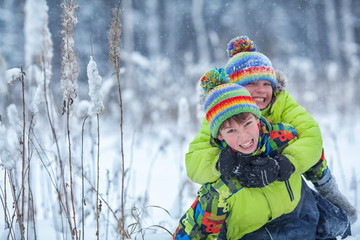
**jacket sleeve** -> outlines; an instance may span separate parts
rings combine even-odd
[[[190,208],[181,219],[178,227],[173,235],[173,239],[181,240],[188,239],[194,240],[207,239],[215,239],[219,234],[220,230],[229,214],[228,208],[220,207],[220,205],[224,205],[224,198],[220,197],[219,199],[219,194],[215,191],[211,191],[212,187],[208,183],[209,190],[204,186],[200,189],[199,194],[195,201]]]
[[[202,123],[201,129],[196,135],[194,139],[190,144],[188,153],[186,153],[185,158],[186,168],[187,172],[187,176],[193,181],[200,184],[203,184],[216,181],[219,178],[220,174],[216,169],[216,163],[218,159],[218,155],[220,151],[220,148],[214,147],[210,144],[211,135],[209,126],[205,118]]]
[[[287,91],[284,91],[278,95],[276,101],[282,104],[282,110],[278,112],[281,114],[280,119],[281,122],[286,122],[292,125],[296,130],[298,134],[298,139],[290,145],[286,147],[282,153],[283,155],[288,157],[295,167],[297,172],[303,173],[305,172],[319,161],[321,157],[322,153],[322,147],[323,143],[320,129],[317,123],[314,119],[304,108],[297,104],[295,100],[289,95]]]

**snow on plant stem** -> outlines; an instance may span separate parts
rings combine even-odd
[[[37,82],[37,86],[35,94],[31,104],[31,111],[36,115],[39,111],[39,105],[45,101],[45,88],[49,90],[49,85],[52,74],[52,67],[51,63],[53,55],[53,44],[51,38],[51,34],[48,25],[48,7],[45,0],[28,0],[25,4],[25,21],[24,25],[25,35],[25,62],[28,67],[28,71]],[[40,68],[42,72],[39,71]]]
[[[50,32],[48,28],[48,7],[45,0],[27,0],[25,3],[25,19],[24,24],[25,40],[25,65],[28,66],[32,64],[39,64],[43,61],[42,57],[48,58],[51,62],[52,54],[53,56],[52,49],[46,48],[48,46],[52,46],[51,36]],[[46,51],[44,55],[45,49]]]
[[[1,121],[0,122],[0,160],[1,166],[8,170],[15,169],[16,165],[16,163],[14,159],[10,149],[9,150],[8,136],[6,127],[3,125]]]
[[[22,76],[22,72],[20,68],[13,68],[6,71],[6,79],[8,84],[11,85],[15,84],[15,82],[20,80]]]
[[[104,106],[101,97],[100,91],[102,79],[98,72],[97,65],[92,56],[91,55],[87,68],[87,72],[89,87],[89,93],[91,100],[90,105],[88,109],[88,115],[91,116],[97,115],[98,133],[98,139],[97,162],[97,184],[96,191],[97,195],[96,200],[97,205],[96,210],[97,232],[96,235],[99,240],[99,211],[100,211],[98,206],[99,202],[99,155],[100,149],[99,118],[99,114],[104,110]],[[82,225],[82,232],[84,232],[84,225]],[[83,168],[83,162],[82,165],[82,170]]]
[[[121,201],[121,222],[118,222],[120,229],[121,239],[131,238],[125,229],[125,224],[124,201],[124,194],[125,166],[124,168],[125,163],[123,145],[123,116],[122,99],[120,81],[120,64],[121,42],[121,32],[122,28],[120,18],[120,12],[118,8],[113,9],[113,17],[111,21],[111,25],[109,33],[109,59],[113,66],[116,73],[116,77],[118,85],[119,98],[120,116],[120,142],[121,146],[120,148],[122,161],[121,162],[122,166],[122,170]]]
[[[87,72],[89,87],[89,95],[91,99],[91,102],[88,110],[88,114],[89,116],[93,116],[102,113],[104,109],[104,106],[101,97],[100,91],[102,80],[101,76],[99,75],[96,62],[94,61],[92,56],[91,55],[87,68]]]
[[[4,59],[0,49],[0,93],[2,94],[6,94],[7,92],[7,88],[6,75],[7,65],[5,59]]]
[[[71,147],[70,124],[70,108],[74,100],[77,96],[77,79],[79,71],[79,67],[77,59],[74,48],[73,29],[75,24],[77,23],[76,10],[78,6],[74,0],[68,1],[64,0],[61,6],[63,9],[62,19],[61,23],[64,28],[61,32],[63,36],[61,47],[61,63],[62,69],[61,84],[60,88],[63,95],[63,113],[67,112],[66,113],[67,126],[66,124],[67,132],[68,154],[69,161],[70,193],[73,216],[72,217],[74,226],[73,228],[71,223],[69,207],[67,205],[67,212],[66,212],[70,229],[72,235],[74,235],[76,240],[78,240],[78,233],[76,225],[76,214],[74,200],[72,165]],[[66,189],[64,190],[65,199],[67,203],[67,198]]]
[[[118,72],[120,71],[120,63],[121,43],[121,31],[122,27],[121,25],[119,13],[119,9],[115,8],[112,13],[114,17],[113,17],[111,21],[111,25],[109,33],[109,57],[110,61],[113,65],[114,69]]]
[[[9,126],[5,127],[0,120],[0,153],[1,165],[6,169],[10,170],[16,168],[16,160],[21,158],[20,154],[21,150],[18,148],[19,136],[21,136],[22,127],[18,124],[20,121],[17,110],[15,104],[10,104],[6,109]]]
[[[73,26],[77,23],[76,10],[78,6],[73,0],[69,3],[64,1],[61,5],[63,9],[62,20],[61,24],[64,28],[61,32],[63,36],[61,47],[61,53],[62,59],[61,63],[62,67],[61,86],[60,86],[63,97],[64,103],[71,105],[73,100],[77,97],[77,79],[79,71],[79,67],[76,55],[74,51]]]

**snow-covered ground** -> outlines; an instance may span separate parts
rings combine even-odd
[[[156,141],[142,139],[137,142],[141,147],[134,152],[134,164],[133,169],[135,173],[136,190],[137,194],[142,194],[147,186],[150,193],[149,205],[158,205],[168,210],[173,217],[172,218],[158,210],[154,211],[153,219],[162,222],[167,222],[166,227],[170,230],[174,230],[177,226],[178,217],[179,212],[184,212],[190,205],[193,201],[199,185],[193,184],[182,193],[184,198],[182,204],[179,206],[178,192],[184,178],[185,171],[184,160],[184,156],[179,149],[183,149],[184,154],[187,149],[187,144],[180,145],[175,142],[170,142],[163,152],[157,154]],[[326,156],[333,174],[336,178],[340,189],[358,209],[360,205],[359,190],[360,179],[359,177],[360,172],[357,154],[357,149],[360,144],[360,137],[356,133],[360,131],[360,123],[345,124],[348,120],[339,118],[335,116],[316,117],[322,130],[324,141],[324,145]],[[352,227],[352,236],[347,239],[360,239],[360,219]],[[148,177],[151,174],[150,184]],[[159,136],[167,135],[159,133]],[[188,143],[193,135],[186,142]],[[156,159],[152,158],[156,155]],[[148,168],[151,172],[147,171]]]
[[[140,129],[133,129],[124,124],[124,149],[126,176],[125,183],[126,209],[125,207],[126,226],[136,226],[135,232],[131,235],[133,239],[171,239],[170,233],[174,232],[180,218],[193,202],[200,185],[191,182],[186,176],[185,157],[189,144],[196,134],[194,129],[200,129],[200,119],[196,122],[190,122],[189,112],[186,99],[180,99],[178,124],[172,125],[162,122],[150,128]],[[33,147],[37,154],[32,154],[31,167],[31,182],[36,214],[36,222],[35,229],[38,239],[61,239],[70,233],[64,233],[68,228],[64,215],[59,213],[56,193],[54,186],[60,182],[58,178],[59,168],[54,157],[56,153],[54,143],[51,143],[51,132],[46,119],[38,118],[32,135]],[[329,166],[338,183],[340,189],[358,209],[360,205],[359,178],[360,171],[356,153],[360,142],[360,124],[349,117],[338,115],[315,116],[323,133],[325,153]],[[117,224],[107,205],[119,216],[121,193],[121,150],[120,125],[113,115],[100,115],[99,190],[103,202],[99,222],[100,239],[120,239],[116,230]],[[94,105],[82,101],[75,104],[74,114],[71,121],[73,170],[74,199],[76,214],[77,229],[81,230],[81,173],[80,169],[82,124],[90,106],[96,106],[96,112],[102,110],[102,103]],[[84,125],[84,174],[94,187],[96,184],[96,168],[97,148],[96,117],[89,117]],[[7,108],[9,123],[8,129],[2,126],[2,147],[8,151],[18,153],[18,143],[21,130],[15,123],[19,123],[17,110],[14,104]],[[96,231],[95,204],[96,195],[87,182],[85,182],[85,239],[94,239]],[[13,172],[18,182],[21,178],[19,157],[8,155],[5,159],[2,154],[2,162],[8,169],[17,167]],[[8,239],[4,211],[0,211],[0,225],[5,231],[0,235],[0,239]],[[360,239],[360,219],[352,228],[353,236],[348,239]],[[63,135],[60,144],[60,151],[63,158],[67,155],[66,139]],[[7,182],[7,207],[12,215],[9,181]],[[4,171],[0,171],[0,186],[4,187]],[[68,174],[66,170],[66,184],[69,184]],[[92,98],[101,99],[93,94]],[[19,228],[16,223],[13,229]],[[32,226],[25,226],[26,230]],[[5,195],[2,191],[0,197]]]
[[[191,183],[186,177],[184,157],[188,145],[195,133],[189,132],[182,143],[175,139],[171,128],[164,127],[150,133],[142,134],[125,130],[125,154],[126,164],[130,171],[126,182],[128,201],[126,212],[130,214],[131,206],[135,206],[142,211],[139,215],[142,220],[142,228],[146,229],[144,239],[171,239],[170,235],[165,232],[160,226],[173,232],[177,226],[180,217],[192,203],[199,185]],[[360,137],[356,133],[360,131],[360,123],[346,124],[346,120],[333,117],[317,118],[323,133],[326,155],[333,174],[336,178],[342,191],[358,209],[360,205],[358,186],[360,182],[358,163],[356,152],[357,148],[360,144]],[[113,173],[120,168],[119,146],[119,135],[108,122],[105,121],[101,128],[100,174],[101,181],[100,190],[105,196],[106,188],[106,171]],[[37,233],[38,239],[55,239],[62,235],[56,234],[53,219],[50,214],[44,214],[44,209],[38,209]],[[85,239],[95,239],[96,223],[92,218],[86,218]],[[119,202],[120,185],[116,185],[109,200],[110,205]],[[353,236],[347,239],[360,239],[360,220],[352,228]],[[105,239],[106,233],[106,224],[104,218],[100,223],[101,239]],[[108,229],[108,239],[113,239],[116,234],[112,225]],[[135,221],[133,217],[128,216],[128,224]],[[141,239],[141,235],[133,235],[133,239]],[[2,210],[0,224],[4,224]],[[0,239],[7,239],[4,231]],[[39,192],[42,186],[37,186]],[[106,212],[106,207],[103,207],[103,212]]]

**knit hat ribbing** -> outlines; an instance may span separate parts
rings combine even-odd
[[[273,89],[276,84],[276,79],[275,72],[273,68],[270,60],[263,54],[259,52],[256,52],[256,47],[255,43],[246,36],[241,36],[233,39],[229,42],[228,46],[228,50],[229,60],[225,67],[226,71],[230,78],[231,82],[244,86],[255,81],[265,80],[271,82]]]
[[[256,105],[249,92],[243,86],[229,82],[229,78],[223,69],[214,68],[205,74],[200,81],[204,91],[207,96],[205,101],[204,108],[206,114],[206,118],[209,124],[211,133],[214,138],[217,138],[218,131],[222,123],[227,119],[239,113],[248,112],[252,113],[259,118],[261,117],[261,113],[259,109]]]

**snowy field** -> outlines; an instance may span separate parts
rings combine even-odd
[[[147,229],[143,239],[172,239],[164,230],[156,226],[160,226],[173,232],[177,226],[180,217],[192,203],[199,185],[191,183],[186,177],[184,161],[184,156],[188,145],[195,133],[188,132],[186,137],[181,143],[176,137],[170,127],[164,126],[158,130],[142,134],[125,130],[125,140],[124,144],[126,165],[129,170],[126,181],[127,195],[127,207],[126,212],[130,214],[131,207],[135,206],[143,211],[140,215],[143,229]],[[336,178],[341,190],[358,209],[360,205],[359,184],[360,184],[358,159],[354,157],[360,144],[360,137],[356,133],[360,131],[360,123],[349,124],[346,120],[333,117],[323,118],[317,118],[323,133],[326,155],[333,174]],[[100,170],[100,191],[105,196],[107,186],[106,175],[107,171],[113,174],[120,168],[119,145],[119,135],[111,123],[105,120],[100,127],[101,131]],[[42,178],[37,178],[38,184],[35,190],[39,193],[35,197],[37,205],[37,222],[36,228],[38,239],[62,239],[62,234],[56,231],[54,225],[54,219],[59,218],[41,198],[45,190],[44,186],[50,187],[43,182],[49,180],[45,173],[41,173]],[[110,227],[106,227],[106,207],[103,207],[103,214],[100,223],[100,239],[117,239],[115,231],[110,223]],[[86,217],[85,239],[95,239],[96,227],[93,214],[94,210],[88,206],[84,209],[90,211],[90,216]],[[109,203],[111,207],[119,202],[120,183],[113,183]],[[347,239],[360,239],[360,220],[352,228],[353,236]],[[127,216],[128,224],[136,220],[131,216]],[[3,227],[3,211],[1,211],[0,222]],[[142,239],[141,235],[133,235],[133,239]],[[7,235],[3,232],[0,239],[5,240]],[[54,196],[48,196],[48,200],[55,201]],[[339,128],[339,126],[351,126],[351,128]],[[75,178],[79,187],[79,178]]]
[[[189,144],[196,134],[193,129],[200,129],[201,112],[197,114],[198,122],[190,122],[190,111],[186,100],[182,99],[178,101],[178,123],[173,125],[162,122],[150,128],[131,129],[124,124],[125,185],[124,183],[126,229],[130,232],[132,239],[170,239],[178,224],[180,218],[193,202],[200,186],[191,182],[186,176],[185,157]],[[82,196],[81,159],[83,159],[85,180],[84,185],[84,239],[95,239],[97,230],[96,211],[96,194],[94,190],[97,183],[97,160],[99,155],[99,192],[100,196],[99,239],[119,239],[118,226],[115,216],[120,219],[121,199],[121,183],[122,169],[120,124],[114,115],[99,115],[100,151],[97,155],[97,117],[84,118],[89,110],[100,109],[101,104],[80,101],[74,104],[74,110],[71,114],[72,178],[73,176],[74,201],[68,202],[74,205],[77,229],[82,229],[82,215],[81,200]],[[64,213],[60,214],[56,190],[62,182],[57,157],[62,156],[65,166],[64,178],[68,195],[70,191],[69,166],[66,159],[68,146],[66,134],[58,134],[59,153],[57,153],[47,118],[37,116],[30,139],[32,150],[27,154],[31,160],[30,178],[26,180],[26,193],[24,199],[29,197],[29,189],[27,181],[31,182],[31,189],[35,212],[35,228],[31,224],[25,226],[26,231],[30,230],[30,235],[36,235],[38,239],[60,239],[69,237],[69,227]],[[356,154],[360,141],[360,137],[356,133],[360,131],[360,124],[348,117],[339,115],[327,116],[315,116],[323,133],[325,155],[333,175],[337,180],[340,189],[358,209],[360,205],[359,183],[360,184],[358,161]],[[20,186],[21,176],[21,160],[19,141],[22,132],[17,123],[21,122],[17,108],[12,104],[7,107],[8,128],[1,126],[2,135],[1,142],[2,163],[14,176],[15,186]],[[4,204],[5,184],[4,169],[0,173],[1,198],[3,208],[6,204],[7,216],[1,210],[0,223],[5,230],[0,239],[20,239],[18,225],[14,220],[12,229],[15,234],[8,238],[8,230],[5,226],[6,218],[16,219],[12,204],[11,190],[8,179],[6,185],[8,203]],[[360,220],[352,228],[353,235],[350,239],[360,239]],[[88,70],[96,68],[91,59]],[[96,79],[96,77],[89,75],[89,79]],[[64,123],[57,123],[57,129]],[[111,102],[106,104],[111,108]],[[72,211],[69,216],[75,216]]]
[[[149,191],[149,205],[156,205],[168,210],[172,217],[169,216],[160,209],[153,209],[151,218],[154,224],[163,223],[163,226],[173,231],[177,226],[180,212],[184,213],[193,201],[199,185],[195,184],[190,185],[181,193],[184,197],[180,206],[179,193],[179,188],[183,185],[185,173],[184,156],[183,156],[187,149],[187,143],[182,145],[171,141],[171,134],[170,130],[159,131],[158,140],[163,139],[163,141],[158,141],[146,140],[139,137],[135,140],[137,148],[134,152],[133,179],[133,184],[137,184],[132,188],[135,194],[141,196],[146,190]],[[357,149],[360,144],[360,136],[354,133],[360,132],[360,123],[350,125],[343,122],[336,118],[326,117],[328,118],[317,118],[323,133],[326,156],[333,174],[336,178],[340,189],[358,209],[360,205],[359,190],[360,179],[359,177],[360,172],[358,160],[355,156]],[[360,239],[360,220],[352,228],[352,236],[347,239]],[[169,141],[169,145],[163,151],[158,152],[160,145],[164,141]],[[352,128],[339,130],[340,125],[352,126]],[[194,135],[185,141],[189,142]],[[158,239],[150,237],[146,239]],[[106,149],[110,150],[109,145]],[[116,146],[116,140],[113,144]]]

